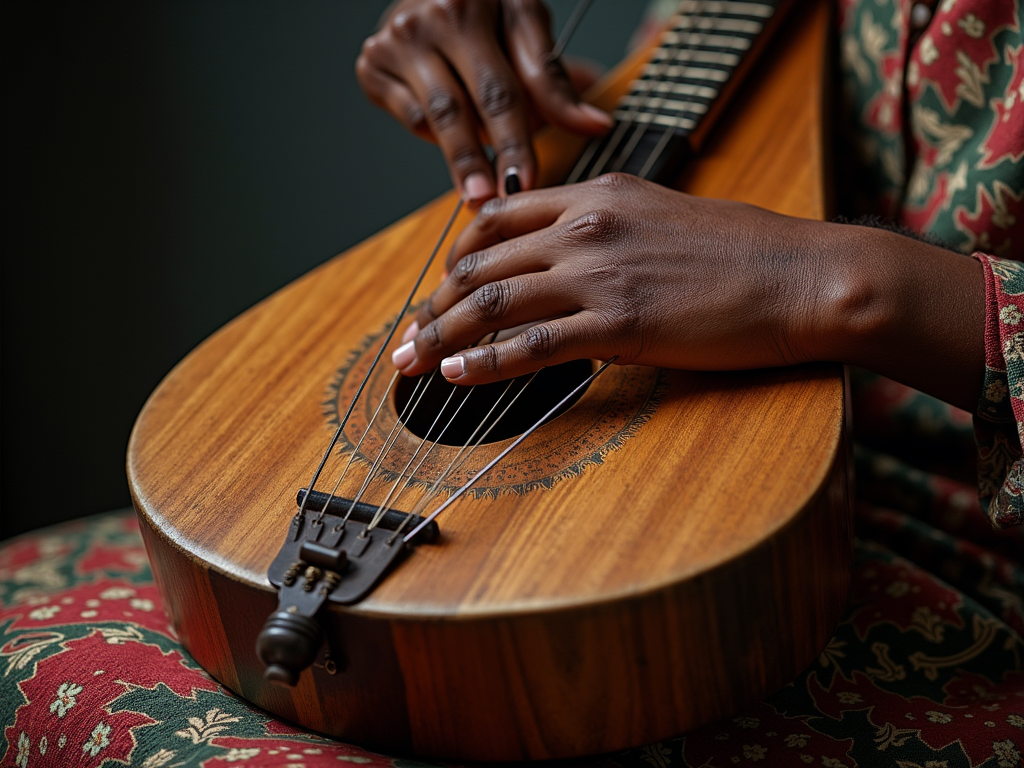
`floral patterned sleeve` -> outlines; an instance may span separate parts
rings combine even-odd
[[[996,529],[1024,523],[1024,408],[1024,264],[976,252],[975,257],[983,264],[986,282],[986,369],[983,390],[975,421],[975,428],[978,445],[978,468],[981,503]]]

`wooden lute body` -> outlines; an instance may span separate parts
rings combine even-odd
[[[222,329],[176,367],[153,394],[136,423],[128,454],[129,480],[153,569],[174,627],[191,655],[225,686],[271,712],[319,731],[393,752],[466,759],[509,760],[595,754],[665,738],[731,713],[782,686],[818,655],[842,614],[848,584],[850,539],[842,370],[836,365],[710,375],[614,366],[566,413],[542,427],[469,495],[440,516],[441,541],[419,547],[357,605],[327,608],[322,617],[328,638],[319,658],[292,690],[265,682],[254,638],[278,600],[266,576],[296,509],[295,502],[350,395],[454,204],[450,193],[278,292]],[[740,95],[742,106],[727,116],[680,182],[694,194],[739,199],[794,216],[825,216],[823,108],[827,12],[816,4],[800,7]],[[583,142],[550,131],[537,141],[541,167],[549,183],[564,176]],[[644,63],[641,53],[623,64],[590,97],[610,109]],[[395,471],[417,440],[402,429],[388,468]],[[393,372],[385,363],[369,380],[372,405]],[[341,447],[353,444],[369,415],[357,408]],[[480,447],[478,468],[510,439]],[[384,431],[398,419],[389,399],[380,413]],[[432,462],[445,464],[455,449],[439,445]],[[407,509],[424,490],[415,486],[398,506]],[[379,481],[370,495],[381,499],[385,483]]]

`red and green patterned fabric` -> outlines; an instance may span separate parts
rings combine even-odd
[[[1024,6],[1014,0],[942,0],[915,4],[909,0],[842,0],[840,7],[840,45],[845,103],[850,113],[851,144],[859,157],[858,172],[850,178],[859,212],[883,214],[914,231],[931,236],[966,253],[976,251],[987,272],[986,379],[976,421],[979,452],[977,463],[982,501],[994,525],[1002,527],[1024,523],[1020,424],[1024,423],[1024,367],[1019,364],[1022,346],[1016,326],[1020,321],[1017,297],[1024,289],[1024,157]],[[908,407],[947,422],[963,422],[947,406],[907,389],[895,413],[874,415],[905,423],[898,409]]]
[[[967,543],[956,535],[987,525],[978,503],[961,505],[964,487],[923,485],[929,501],[917,511],[947,521],[946,531],[907,514],[866,506],[862,511],[865,539],[858,541],[850,605],[845,619],[821,656],[796,681],[757,706],[680,738],[620,754],[578,762],[578,766],[798,766],[1006,767],[1019,765],[1024,739],[1024,603],[1024,571],[1005,554],[1023,539],[992,531],[988,548]],[[433,763],[374,753],[299,729],[235,697],[201,670],[177,641],[159,601],[133,512],[126,510],[43,530],[6,543],[0,549],[0,711],[3,724],[0,765],[33,768],[68,766],[249,766],[318,768],[353,763],[413,768]],[[904,495],[916,479],[893,459],[890,468],[893,492]]]

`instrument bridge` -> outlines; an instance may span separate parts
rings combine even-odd
[[[301,671],[312,664],[323,641],[323,631],[316,616],[327,602],[348,605],[363,599],[417,542],[434,543],[439,537],[438,523],[431,521],[407,544],[401,535],[405,529],[413,529],[423,522],[423,518],[391,510],[381,511],[374,505],[332,496],[315,491],[307,496],[307,489],[300,489],[296,497],[300,511],[293,516],[283,545],[268,569],[268,579],[279,592],[278,609],[269,616],[257,639],[257,654],[266,665],[265,676],[269,681],[292,686],[296,684]]]

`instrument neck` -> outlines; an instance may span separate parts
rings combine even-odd
[[[782,15],[780,7],[791,5],[783,0],[683,0],[652,57],[614,111],[615,127],[588,154],[569,181],[583,180],[611,171],[625,172],[662,183],[672,182],[687,158],[700,144],[721,108],[771,34]]]

